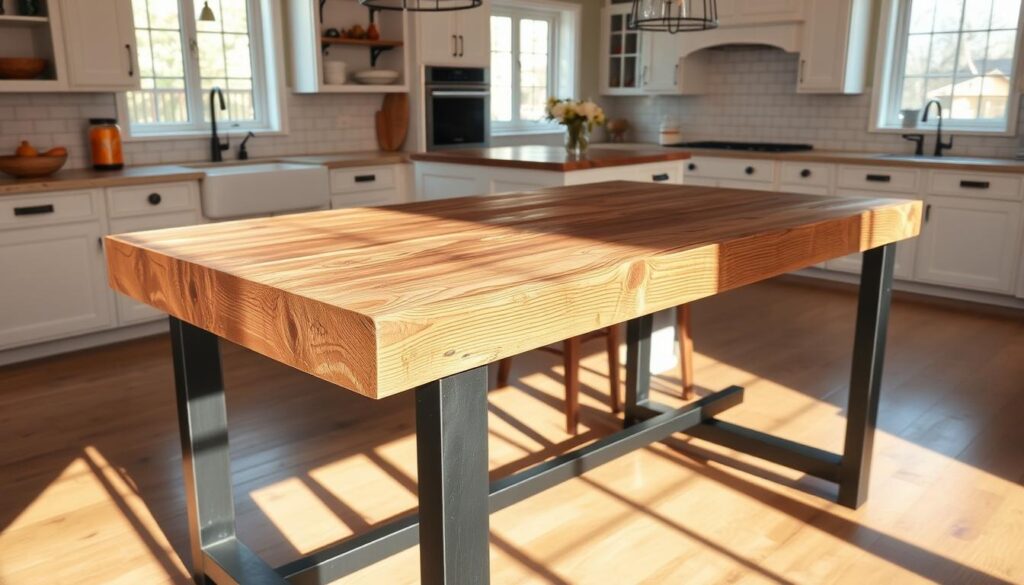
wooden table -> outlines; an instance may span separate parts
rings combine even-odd
[[[465,198],[378,208],[337,210],[107,237],[108,276],[114,289],[170,313],[194,576],[223,583],[327,583],[419,542],[423,584],[488,583],[488,515],[633,450],[682,432],[836,482],[838,502],[855,508],[866,500],[896,242],[919,234],[921,202],[886,199],[844,198],[616,182],[498,196]],[[218,336],[365,396],[379,398],[416,388],[420,512],[280,568],[272,569],[235,538],[224,394],[218,350]],[[673,411],[648,399],[651,313],[855,252],[864,252],[844,452],[837,455],[720,421],[715,415],[742,402],[743,390],[734,386]],[[487,458],[487,363],[619,322],[628,322],[625,430],[590,445],[488,485]]]

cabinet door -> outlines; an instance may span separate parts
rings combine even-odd
[[[461,66],[486,67],[490,66],[490,10],[489,3],[485,1],[480,7],[468,10],[457,11],[458,61]]]
[[[919,281],[978,290],[1002,293],[1013,293],[1019,260],[1021,225],[1021,203],[1013,202],[932,196],[926,200],[926,221],[923,225],[915,276]]]
[[[137,54],[133,28],[131,0],[67,0],[61,3],[69,80],[72,89],[100,88],[107,89],[134,89],[138,87],[137,64]]]
[[[850,0],[810,0],[807,10],[807,21],[804,26],[803,45],[800,56],[798,86],[798,90],[805,93],[828,92],[838,93],[842,91],[844,78],[846,46],[846,39],[849,30]]]
[[[116,234],[185,226],[198,224],[201,220],[197,211],[187,211],[183,212],[159,214],[112,220],[110,227],[111,233]],[[129,325],[166,318],[166,314],[147,305],[115,292],[117,317],[119,326]]]
[[[417,33],[419,48],[420,62],[425,65],[440,66],[454,66],[462,64],[458,56],[459,41],[458,39],[457,14],[452,12],[422,12],[417,15]]]
[[[641,94],[641,36],[639,32],[628,28],[627,22],[630,11],[630,5],[617,5],[602,11],[603,28],[602,51],[603,55],[601,68],[602,80],[602,93],[613,95]]]
[[[642,42],[643,68],[641,72],[641,78],[642,86],[645,92],[660,93],[671,93],[677,91],[677,81],[678,77],[680,48],[679,44],[680,36],[662,33],[642,33]]]
[[[4,275],[4,284],[0,289],[0,349],[12,347],[99,330],[113,325],[110,294],[107,285],[100,237],[102,232],[100,221],[87,222],[0,231],[0,274]]]
[[[457,169],[445,168],[451,165],[438,165],[434,167],[423,168],[417,164],[416,175],[417,200],[437,200],[457,197],[488,194],[490,190],[490,182],[484,177],[475,175],[470,172],[461,172]]]

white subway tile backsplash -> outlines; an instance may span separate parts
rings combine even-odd
[[[381,105],[381,95],[291,95],[288,100],[288,134],[256,136],[248,145],[251,157],[291,156],[307,154],[376,149],[374,115]],[[70,149],[68,168],[79,168],[90,164],[87,139],[88,119],[96,117],[117,117],[115,94],[98,93],[94,94],[67,93],[63,94],[0,94],[0,154],[12,153],[21,140],[29,140],[40,149],[60,145]],[[131,165],[205,161],[209,156],[209,142],[205,139],[154,140],[126,142],[124,146],[126,162]],[[228,130],[233,145],[226,158],[232,158],[244,132]]]
[[[662,119],[669,115],[678,120],[686,140],[732,140],[810,142],[817,148],[866,151],[909,152],[914,147],[897,134],[868,132],[871,101],[870,91],[858,96],[796,94],[798,56],[775,49],[743,47],[712,50],[709,56],[711,69],[707,94],[699,96],[606,97],[602,101],[609,116],[629,119],[632,128],[628,140],[655,143]],[[951,154],[1012,158],[1016,156],[1020,139],[1013,137],[958,136]],[[1024,131],[1024,111],[1018,121]]]

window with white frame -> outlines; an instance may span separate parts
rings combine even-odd
[[[492,130],[498,133],[505,132],[540,130],[547,126],[543,119],[547,99],[556,93],[558,84],[558,37],[560,12],[494,6],[491,18],[491,115]]]
[[[139,136],[185,134],[208,130],[210,120],[210,90],[216,86],[223,91],[227,109],[222,111],[217,107],[217,122],[227,128],[250,129],[271,129],[277,118],[271,111],[270,79],[264,58],[264,38],[260,0],[207,0],[216,17],[214,21],[198,21],[205,0],[132,0],[137,41],[141,88],[125,94],[126,115],[131,134]]]
[[[1021,0],[889,0],[888,25],[888,49],[880,93],[876,98],[876,124],[880,129],[904,127],[903,117],[914,116],[932,99],[941,103],[948,127],[965,131],[1007,133],[1013,131],[1018,108],[1017,69]],[[908,120],[907,126],[915,125]]]

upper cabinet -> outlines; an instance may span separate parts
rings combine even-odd
[[[799,65],[798,93],[856,94],[864,91],[870,32],[871,0],[807,0],[803,39]]]
[[[297,93],[403,93],[408,91],[409,49],[407,45],[409,20],[402,11],[374,11],[363,6],[356,0],[287,0],[287,15],[291,80],[292,89]],[[399,75],[392,83],[359,84],[354,76],[363,71],[395,71]],[[378,39],[353,38],[347,33],[357,26],[367,32],[372,22],[376,25],[380,34]]]
[[[725,27],[800,21],[802,18],[803,0],[718,0],[717,4],[720,22],[721,26]]]
[[[64,54],[60,13],[60,4],[55,0],[46,0],[39,2],[35,10],[25,14],[16,3],[7,0],[5,14],[0,14],[0,58],[24,58],[39,59],[40,71],[34,75],[28,75],[27,79],[0,79],[0,92],[51,91],[66,89]]]
[[[488,67],[490,63],[490,2],[485,0],[480,7],[464,10],[433,12],[419,12],[416,16],[416,21],[418,44],[418,57],[420,65],[464,67]]]
[[[63,19],[64,39],[67,55],[68,77],[69,88],[76,90],[129,90],[138,88],[137,48],[135,40],[131,0],[62,0],[61,4]]]
[[[634,95],[678,92],[680,36],[664,33],[652,33],[636,31],[628,27],[631,4],[615,4],[602,11],[603,28],[602,33],[601,93],[605,95]]]

